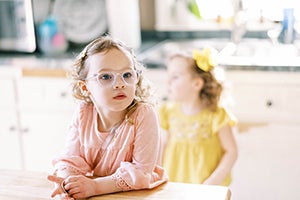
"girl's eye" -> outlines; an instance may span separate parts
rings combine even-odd
[[[98,77],[99,80],[109,80],[113,79],[113,75],[112,75],[108,73],[104,73],[106,74],[100,74]]]
[[[123,78],[127,79],[132,77],[133,76],[132,72],[126,72],[123,74]]]

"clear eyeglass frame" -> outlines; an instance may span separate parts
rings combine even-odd
[[[121,80],[127,85],[132,85],[137,84],[139,75],[141,72],[136,70],[130,69],[122,72],[118,72],[106,71],[97,73],[90,76],[85,79],[87,81],[95,78],[99,84],[103,87],[109,87],[114,86],[117,80],[117,77],[120,76]]]

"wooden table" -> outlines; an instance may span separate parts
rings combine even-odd
[[[202,185],[198,184],[189,184],[169,182],[151,190],[144,190],[124,192],[117,193],[93,197],[89,198],[89,200],[115,200],[119,199],[126,200],[179,200],[230,200],[231,193],[227,187]],[[51,192],[53,188],[53,184],[46,179],[47,173],[43,172],[17,171],[15,170],[0,170],[0,200],[49,200]]]

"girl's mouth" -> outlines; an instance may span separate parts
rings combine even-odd
[[[115,96],[114,95],[113,99],[118,100],[122,100],[126,98],[126,95],[124,94],[119,94]]]

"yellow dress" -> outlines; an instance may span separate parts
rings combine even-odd
[[[223,151],[217,133],[224,125],[228,124],[233,125],[235,122],[224,108],[218,108],[215,113],[207,109],[206,109],[194,115],[186,115],[182,113],[179,104],[170,102],[161,106],[159,111],[160,117],[160,123],[162,128],[169,132],[169,137],[163,157],[163,166],[167,172],[170,181],[176,182],[195,183],[201,184],[206,178],[208,178],[217,166],[224,152]],[[222,185],[229,185],[231,181],[231,177],[230,174],[223,180]]]

